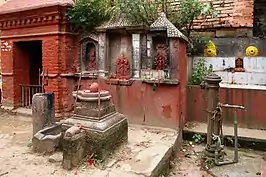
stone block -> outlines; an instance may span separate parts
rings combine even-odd
[[[71,170],[76,167],[79,166],[86,154],[85,152],[86,140],[86,135],[85,131],[81,131],[81,132],[70,137],[64,137],[62,142],[63,150],[63,162],[62,164],[64,169],[69,170]]]
[[[33,132],[33,136],[39,131],[46,127],[53,125],[55,122],[54,103],[54,94],[52,93],[38,93],[33,96],[32,111]]]
[[[53,125],[55,126],[47,127],[37,132],[32,139],[33,147],[33,151],[35,152],[49,154],[55,152],[60,145],[60,141],[62,136],[61,131],[61,125]]]
[[[81,101],[77,102],[77,108],[81,108],[84,109],[84,108],[88,110],[91,109],[97,109],[98,107],[98,101],[92,102]],[[109,106],[112,105],[111,101],[109,100],[101,100],[100,103],[100,108],[104,108]]]
[[[128,125],[127,121],[122,121],[122,122],[116,125],[110,129],[104,132],[101,132],[87,131],[86,136],[86,142],[87,146],[86,147],[86,151],[90,154],[94,154],[96,158],[105,161],[109,156],[112,153],[121,145],[127,142],[128,138]]]
[[[115,105],[113,104],[107,107],[103,107],[99,109],[96,108],[92,109],[85,109],[82,107],[77,106],[76,111],[75,109],[75,114],[80,115],[78,116],[90,117],[99,118],[99,120],[102,116],[115,112]]]
[[[108,115],[103,119],[99,121],[95,121],[87,119],[80,119],[70,118],[64,121],[64,122],[62,126],[62,131],[64,132],[70,127],[76,124],[81,124],[83,128],[86,132],[86,154],[90,155],[93,154],[97,158],[101,160],[106,160],[111,153],[118,147],[122,144],[128,141],[128,124],[127,120],[124,115],[123,115],[119,113],[113,113],[112,115]]]

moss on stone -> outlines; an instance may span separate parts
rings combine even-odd
[[[93,154],[93,156],[100,160],[105,161],[112,152],[123,143],[127,142],[128,138],[128,123],[125,119],[123,122],[119,123],[119,124],[103,133],[90,131],[86,131],[86,150],[87,154]]]

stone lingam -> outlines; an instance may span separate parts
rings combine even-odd
[[[79,164],[80,161],[86,156],[93,156],[98,159],[103,161],[107,159],[110,153],[111,153],[120,145],[128,140],[128,123],[126,118],[123,114],[116,112],[115,106],[111,101],[111,96],[109,91],[103,90],[99,90],[99,87],[97,83],[92,83],[89,90],[85,90],[73,91],[72,95],[77,100],[75,109],[73,117],[67,119],[63,121],[62,125],[63,141],[63,167],[66,169],[71,169]]]

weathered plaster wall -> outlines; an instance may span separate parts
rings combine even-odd
[[[149,125],[165,127],[176,128],[180,125],[180,112],[183,105],[179,103],[180,93],[180,85],[175,85],[171,86],[162,84],[157,86],[156,90],[153,90],[153,84],[148,84],[138,80],[134,81],[131,86],[125,86],[113,85],[107,84],[105,80],[101,79],[100,84],[101,89],[105,89],[110,91],[112,96],[112,101],[115,103],[117,111],[122,113],[126,115],[130,122],[133,123]],[[92,80],[82,79],[82,89],[88,89],[89,84],[93,82]]]
[[[219,95],[221,103],[225,103],[245,106],[247,110],[243,111],[238,111],[237,115],[238,117],[239,126],[245,128],[262,129],[266,129],[265,110],[266,90],[265,92],[266,86],[245,86],[233,85],[221,84]],[[198,86],[188,86],[187,93],[187,121],[207,122],[206,118],[207,114],[206,110],[207,98],[205,92]],[[232,109],[223,109],[222,120],[224,124],[233,126],[234,115]]]
[[[122,54],[120,53],[121,47],[121,35],[111,35],[109,36],[108,37],[108,51],[109,49],[108,53],[108,57],[107,61],[108,69],[113,72],[115,72],[115,60]]]

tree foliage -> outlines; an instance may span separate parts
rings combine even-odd
[[[196,67],[193,67],[192,73],[189,79],[189,84],[196,85],[200,85],[204,80],[206,76],[213,72],[213,68],[212,65],[206,66],[206,62],[204,58],[202,58],[198,60],[195,66]]]
[[[92,30],[103,22],[107,20],[111,17],[113,9],[109,0],[76,0],[72,8],[68,11],[67,16],[71,25],[72,29],[75,31],[88,31]]]
[[[200,16],[205,19],[208,16],[212,16],[216,14],[213,9],[212,4],[208,4],[204,3],[199,0],[178,0],[179,2],[178,8],[172,2],[172,0],[116,0],[117,7],[120,9],[120,13],[125,14],[126,18],[133,23],[138,24],[151,25],[157,18],[159,12],[164,12],[169,20],[179,29],[182,30],[189,37],[193,22],[196,18]]]
[[[172,4],[173,0],[76,0],[75,4],[70,10],[67,15],[72,26],[76,30],[91,30],[103,22],[112,18],[119,18],[123,17],[132,23],[138,25],[151,25],[158,17],[159,12],[165,12],[167,17],[176,27],[182,31],[189,37],[193,22],[196,18],[200,16],[205,19],[207,16],[211,16],[216,15],[211,4],[206,4],[201,2],[201,0],[178,0],[179,4],[178,7]]]
[[[152,0],[154,1],[146,0],[117,0],[116,3],[116,5],[122,15],[133,24],[147,25],[148,26],[152,24],[158,17],[158,10],[162,8],[163,0]]]
[[[207,19],[208,15],[209,17],[213,17],[216,16],[216,13],[213,8],[212,3],[203,3],[202,1],[198,0],[179,0],[179,4],[178,9],[177,11],[172,13],[170,19],[175,26],[179,29],[183,29],[185,34],[189,37],[190,37],[190,33],[192,28],[193,22],[196,18],[200,17],[204,19],[203,20]]]

